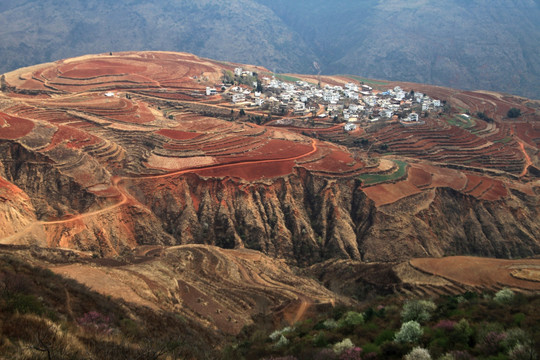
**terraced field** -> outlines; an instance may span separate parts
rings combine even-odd
[[[361,193],[369,206],[384,208],[426,195],[429,200],[437,189],[450,189],[476,201],[496,202],[511,199],[514,192],[535,198],[538,191],[538,146],[540,139],[538,116],[526,103],[499,95],[426,87],[433,97],[444,98],[456,108],[483,111],[497,120],[491,123],[458,115],[455,111],[438,117],[427,118],[424,125],[406,127],[392,121],[373,130],[363,124],[357,131],[345,132],[343,125],[320,119],[311,127],[304,118],[279,118],[262,127],[246,121],[231,121],[231,105],[219,96],[204,98],[204,89],[220,81],[223,72],[236,66],[180,53],[151,52],[90,55],[18,70],[5,75],[7,91],[0,94],[0,139],[9,156],[0,171],[6,182],[21,183],[32,177],[34,183],[23,188],[34,201],[36,218],[25,218],[23,226],[16,226],[0,241],[12,244],[29,242],[34,231],[47,232],[46,243],[89,249],[103,247],[111,254],[148,238],[135,230],[153,225],[163,243],[192,241],[201,242],[209,236],[228,247],[248,245],[260,230],[278,243],[283,235],[288,239],[285,243],[256,245],[276,254],[292,251],[303,257],[302,247],[287,242],[294,237],[302,238],[305,246],[335,248],[353,258],[360,256],[352,210],[358,205],[345,205],[332,197]],[[217,185],[230,183],[252,198],[245,201],[251,208],[240,211],[227,196],[238,196],[235,190],[224,190]],[[502,114],[513,104],[525,114],[517,121],[509,122]],[[329,85],[342,85],[352,80],[348,76],[323,77]],[[277,202],[270,199],[267,186],[283,186]],[[318,210],[330,217],[313,228],[309,225]],[[292,190],[293,185],[305,181],[310,190]],[[317,210],[301,208],[305,206],[319,206],[320,201],[331,204]],[[111,220],[106,231],[98,228],[103,218]],[[212,182],[211,192],[193,181]],[[127,212],[144,214],[135,223]],[[366,139],[369,147],[362,150],[355,147]],[[81,243],[83,237],[92,237],[92,245]],[[313,75],[290,78],[313,81]],[[408,208],[413,214],[426,204]],[[265,69],[247,66],[252,70],[268,73]],[[27,159],[26,165],[16,164],[17,159]],[[204,227],[209,223],[214,223],[214,231]],[[279,225],[273,228],[267,225],[269,221]],[[155,182],[157,190],[147,188]],[[268,191],[266,195],[250,191]],[[79,239],[70,244],[69,237]]]

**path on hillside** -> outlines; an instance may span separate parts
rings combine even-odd
[[[239,161],[234,163],[213,165],[185,169],[164,174],[154,175],[146,175],[127,177],[113,176],[111,179],[113,187],[118,191],[121,197],[119,202],[100,209],[76,215],[68,219],[48,221],[35,221],[31,223],[22,231],[0,239],[0,244],[13,244],[14,241],[28,234],[35,226],[42,225],[54,225],[70,223],[78,220],[82,220],[89,217],[102,214],[111,211],[120,207],[127,203],[130,196],[123,187],[119,186],[122,181],[126,179],[132,180],[151,179],[164,178],[181,175],[188,173],[199,171],[255,164],[263,164],[298,160],[311,155],[318,150],[317,144],[317,140],[311,138],[311,143],[312,149],[304,154],[292,157],[276,159]]]
[[[528,154],[525,149],[525,146],[523,141],[517,139],[516,141],[517,141],[524,155],[526,163],[522,172],[520,175],[520,177],[522,177],[526,175],[529,167],[533,164],[532,161],[532,160]]]
[[[520,177],[524,177],[527,173],[528,169],[532,164],[533,166],[532,160],[529,155],[526,151],[525,147],[525,143],[516,135],[513,127],[511,127],[510,132],[511,136],[515,139],[519,146],[524,156],[525,162],[526,162],[523,170],[519,176]]]

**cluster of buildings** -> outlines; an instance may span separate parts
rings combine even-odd
[[[341,86],[334,86],[326,85],[322,88],[304,81],[289,82],[280,80],[273,76],[271,77],[261,77],[260,82],[263,86],[263,91],[254,91],[258,84],[232,86],[224,94],[233,104],[247,106],[260,107],[271,112],[284,115],[303,116],[309,115],[324,118],[329,117],[342,119],[348,123],[344,129],[349,130],[355,129],[357,123],[366,122],[375,122],[381,119],[399,119],[403,125],[412,125],[422,123],[418,111],[425,112],[436,110],[441,107],[441,101],[430,97],[420,92],[405,91],[398,86],[385,91],[378,91],[367,85],[360,85],[352,82]],[[235,76],[247,76],[246,72],[238,67],[235,71]],[[207,88],[206,95],[216,94],[217,90],[213,88]]]

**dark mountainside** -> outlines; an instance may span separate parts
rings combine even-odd
[[[324,74],[350,73],[375,78],[428,83],[466,89],[486,89],[539,98],[540,64],[539,50],[540,38],[540,2],[532,0],[496,1],[384,1],[326,1],[238,0],[224,2],[202,1],[164,0],[156,4],[139,0],[112,3],[100,0],[61,2],[52,0],[4,1],[0,5],[0,20],[4,25],[0,33],[0,71],[8,71],[24,66],[89,53],[130,50],[161,50],[184,51],[222,60],[256,64],[281,72],[316,73],[313,62],[317,60]]]

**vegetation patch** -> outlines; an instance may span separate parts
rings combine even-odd
[[[364,185],[372,185],[384,182],[393,181],[403,178],[406,174],[407,170],[407,163],[399,160],[393,161],[398,165],[398,169],[390,174],[362,174],[358,176],[362,181]]]
[[[343,359],[538,359],[540,329],[537,325],[540,316],[536,310],[540,304],[540,295],[527,296],[504,289],[496,293],[482,294],[467,292],[460,295],[444,296],[434,299],[412,299],[405,301],[392,297],[379,298],[354,309],[337,307],[326,313],[272,333],[263,329],[264,323],[258,323],[247,328],[237,340],[226,348],[223,359],[332,359],[336,360]]]
[[[370,79],[354,75],[346,75],[346,77],[356,80],[365,84],[380,85],[386,85],[389,83],[382,81],[372,80]]]

